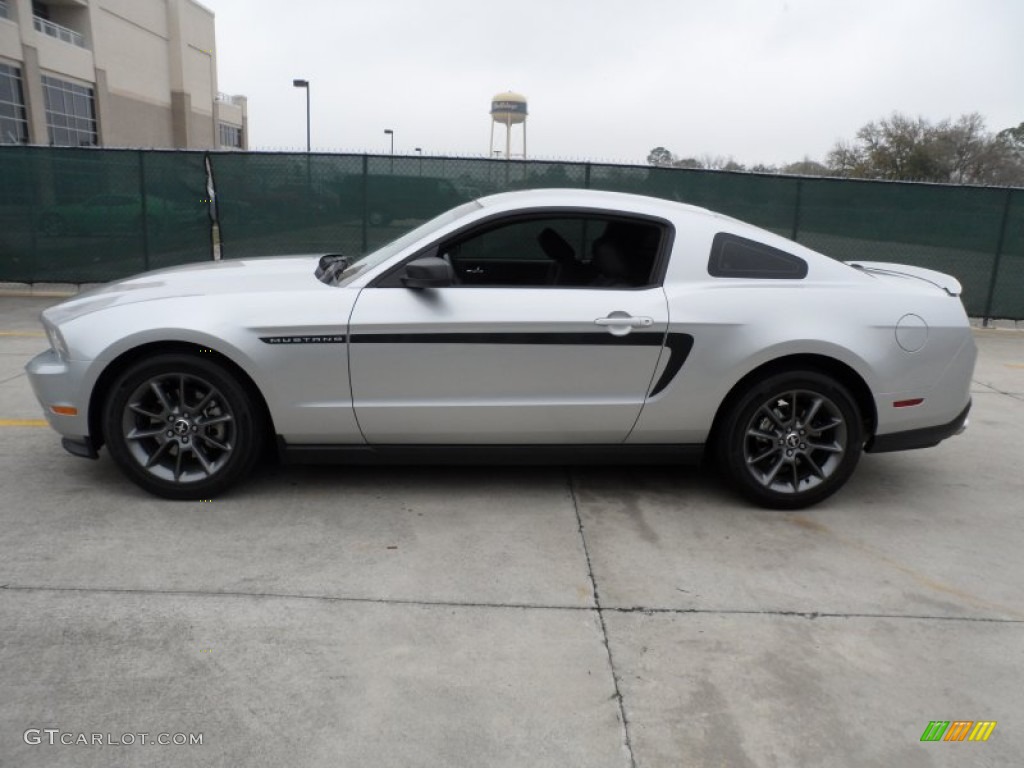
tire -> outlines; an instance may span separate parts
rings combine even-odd
[[[104,438],[112,457],[127,477],[152,494],[171,499],[208,499],[218,495],[247,475],[261,455],[265,430],[257,407],[236,377],[218,362],[185,353],[163,353],[135,363],[120,375],[106,397],[102,415]]]
[[[861,415],[855,401],[844,386],[830,377],[816,371],[802,370],[776,374],[746,389],[726,414],[716,439],[717,460],[720,469],[732,486],[748,499],[764,507],[776,509],[798,509],[818,503],[837,491],[849,479],[859,460],[864,441]]]

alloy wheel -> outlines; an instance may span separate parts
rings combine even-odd
[[[146,472],[158,479],[179,484],[193,483],[213,477],[228,463],[237,446],[237,428],[235,415],[227,398],[209,381],[194,374],[168,373],[151,377],[138,386],[127,399],[121,419],[122,435],[129,454]]]
[[[754,412],[746,426],[743,441],[743,457],[748,473],[764,488],[781,494],[798,494],[814,488],[827,481],[841,466],[848,442],[848,426],[838,405],[822,393],[803,389],[795,389],[779,393],[762,403]]]

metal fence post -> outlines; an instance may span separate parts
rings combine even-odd
[[[794,212],[791,239],[797,242],[800,220],[802,198],[803,178],[797,178],[796,197],[794,207]]]
[[[1011,205],[1012,189],[1007,189],[1004,203],[1002,219],[995,254],[983,318],[983,327],[989,327],[992,311],[999,270],[1002,258]]]
[[[40,201],[39,180],[42,176],[38,171],[35,159],[39,153],[33,148],[26,148],[29,150],[23,153],[30,171],[31,207],[29,216],[31,245],[30,252],[30,261],[26,278],[26,282],[35,282],[36,271],[38,262],[38,232],[42,220],[40,215],[41,207]]]
[[[589,190],[591,186],[591,172],[592,166],[590,162],[585,163],[585,182],[584,187]]]
[[[138,150],[138,156],[139,160],[138,164],[139,170],[139,189],[141,212],[141,227],[143,259],[143,271],[150,271],[150,249],[148,219],[148,208],[146,187],[145,164],[146,153],[142,150]]]
[[[366,254],[368,250],[368,218],[369,214],[368,193],[368,157],[365,153],[362,158],[362,238],[361,253]]]
[[[220,222],[220,202],[217,192],[211,152],[206,151],[203,156],[205,203],[207,207],[207,216],[210,226],[211,257],[213,261],[220,261],[223,257],[224,249],[222,228]]]

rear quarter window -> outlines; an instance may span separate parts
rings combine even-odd
[[[769,279],[802,279],[808,274],[808,264],[802,259],[784,251],[749,239],[726,233],[718,233],[714,238],[708,265],[708,271],[711,276],[726,278]]]

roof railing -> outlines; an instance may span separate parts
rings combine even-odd
[[[216,96],[216,102],[227,103],[240,107],[245,100],[245,96],[227,94],[223,92],[218,92]]]
[[[63,26],[37,16],[33,16],[33,24],[36,31],[46,35],[81,48],[86,48],[85,38],[79,33]]]

